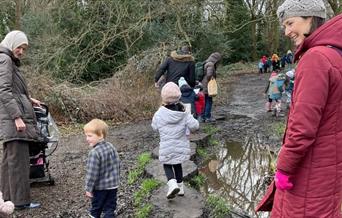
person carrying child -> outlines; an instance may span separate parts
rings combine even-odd
[[[161,91],[162,105],[154,115],[152,121],[151,125],[154,130],[159,132],[160,138],[159,159],[163,166],[167,179],[168,191],[166,197],[169,199],[175,198],[177,194],[183,197],[184,193],[183,180],[182,163],[185,161],[190,159],[190,143],[186,133],[187,129],[194,130],[199,129],[199,122],[189,113],[185,112],[184,106],[179,102],[181,95],[179,87],[174,82],[169,82],[164,85]]]
[[[90,215],[91,217],[100,218],[103,212],[105,218],[110,218],[115,217],[114,211],[116,210],[117,192],[120,180],[120,159],[116,149],[111,143],[104,141],[108,133],[108,126],[104,121],[97,119],[93,119],[83,127],[87,142],[91,148],[87,160],[85,184],[86,196],[91,198],[91,204]]]

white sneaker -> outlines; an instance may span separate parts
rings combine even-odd
[[[184,186],[182,181],[181,183],[177,183],[178,186],[180,190],[178,193],[178,196],[184,196]]]
[[[177,184],[177,183],[176,179],[172,179],[167,182],[168,187],[167,198],[170,199],[175,198],[176,194],[179,193],[180,189]]]

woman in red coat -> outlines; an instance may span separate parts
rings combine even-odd
[[[323,0],[286,0],[278,9],[277,14],[285,30],[285,35],[292,39],[297,48],[295,58],[298,63],[296,70],[296,82],[293,94],[293,100],[290,110],[282,146],[278,156],[275,179],[275,188],[272,184],[267,193],[275,195],[266,195],[257,209],[262,210],[268,205],[271,210],[271,217],[281,218],[312,217],[327,217],[336,218],[341,217],[342,189],[342,39],[342,15],[338,15],[324,24],[326,14]],[[273,204],[266,204],[268,200],[273,200]]]

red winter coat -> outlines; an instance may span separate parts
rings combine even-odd
[[[296,60],[300,59],[296,71],[296,80],[293,95],[293,102],[291,106],[286,130],[277,163],[277,169],[290,176],[290,180],[294,185],[293,189],[286,191],[276,190],[275,193],[271,217],[278,218],[326,217],[335,218],[341,217],[342,189],[342,14],[327,22],[308,37],[298,49],[295,56]]]

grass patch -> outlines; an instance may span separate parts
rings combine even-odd
[[[153,209],[153,205],[151,204],[144,204],[143,207],[139,208],[135,215],[138,218],[144,218],[149,217],[149,216]]]
[[[198,190],[201,186],[203,186],[206,180],[205,176],[201,175],[203,174],[198,174],[200,175],[197,175],[192,178],[191,179],[189,182],[189,183],[191,186],[192,187]]]
[[[207,134],[209,135],[213,135],[214,133],[218,132],[219,129],[211,125],[207,125],[203,127],[203,131]]]
[[[205,158],[209,155],[208,154],[207,150],[203,147],[199,147],[196,149],[196,153],[202,158]]]
[[[144,218],[145,217],[149,217],[149,215],[151,212],[153,208],[154,207],[150,204],[144,204],[147,198],[148,199],[151,194],[151,192],[160,186],[161,184],[162,183],[155,179],[144,179],[142,183],[140,189],[136,192],[134,194],[134,200],[133,198],[134,205],[136,209],[135,216],[138,217]]]
[[[141,154],[140,154],[138,158],[138,164],[134,170],[129,171],[128,178],[128,184],[130,185],[135,183],[143,173],[144,171],[145,166],[152,160],[151,154],[149,152],[145,152]]]
[[[210,138],[209,141],[209,145],[214,146],[215,146],[219,145],[219,141],[216,139]]]
[[[228,205],[226,201],[221,197],[213,195],[209,195],[206,201],[207,204],[210,208],[211,209],[210,216],[211,217],[219,218],[230,217],[230,210]]]

